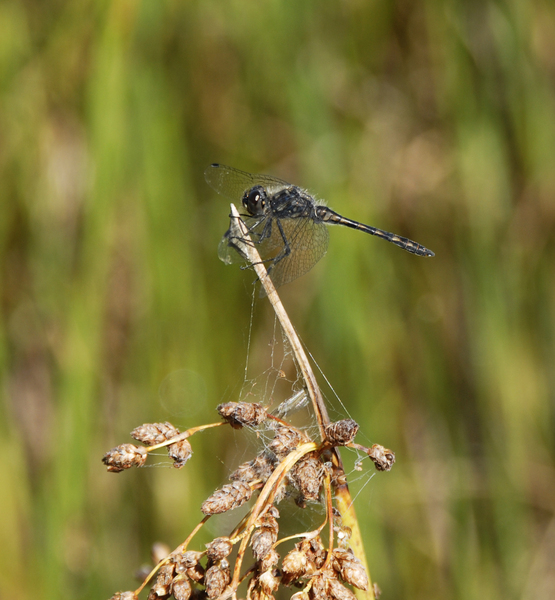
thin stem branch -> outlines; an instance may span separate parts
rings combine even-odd
[[[301,342],[286,312],[265,266],[254,244],[249,237],[248,229],[242,220],[235,206],[231,203],[231,229],[237,228],[237,235],[233,235],[233,244],[238,247],[253,267],[263,287],[290,344],[301,372],[305,381],[308,393],[313,405],[319,428],[321,439],[325,440],[325,426],[331,422],[315,376]]]

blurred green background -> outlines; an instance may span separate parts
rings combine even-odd
[[[249,337],[252,274],[219,262],[215,249],[227,225],[228,204],[205,184],[202,171],[212,161],[276,175],[312,190],[345,216],[410,237],[437,252],[435,259],[419,259],[375,238],[333,227],[329,253],[310,274],[283,288],[283,298],[299,333],[361,429],[357,442],[383,444],[397,452],[393,472],[375,476],[357,497],[371,573],[387,599],[555,598],[555,552],[555,4],[543,0],[380,2],[123,0],[84,2],[4,0],[0,5],[0,324],[1,430],[5,455],[0,466],[0,598],[103,598],[134,586],[133,574],[158,539],[177,546],[200,519],[200,503],[240,460],[240,437],[218,428],[194,438],[195,455],[183,470],[153,468],[108,475],[99,459],[113,445],[129,441],[128,431],[146,421],[171,421],[181,428],[215,420],[214,406],[239,397]],[[265,299],[255,305],[250,343],[250,377],[268,368],[274,322]],[[157,391],[166,376],[179,368],[187,370],[183,394],[161,401]]]

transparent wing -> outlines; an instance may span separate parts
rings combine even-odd
[[[281,219],[264,217],[263,219],[249,218],[244,219],[250,233],[251,238],[264,263],[275,286],[279,287],[296,279],[307,272],[323,257],[327,250],[329,239],[329,233],[325,224],[319,223],[307,218]],[[220,243],[218,250],[219,258],[226,264],[241,262],[246,260],[233,244],[233,236],[230,229],[226,233]]]
[[[327,250],[329,239],[329,233],[327,228],[323,223],[319,223],[307,218],[299,218],[295,219],[273,219],[271,235],[260,242],[259,251],[263,260],[268,260],[266,265],[269,270],[269,274],[275,286],[279,287],[292,281],[305,274],[323,257]],[[278,220],[287,241],[286,244],[279,229]],[[287,245],[289,249],[287,254]]]
[[[257,185],[263,186],[269,194],[273,194],[280,190],[292,185],[271,175],[253,174],[230,167],[218,164],[211,164],[205,171],[205,178],[208,184],[217,192],[235,201],[242,199],[244,192]]]
[[[235,232],[232,232],[232,228],[230,227],[223,236],[218,247],[218,256],[223,263],[228,264],[243,262],[248,262],[248,259],[238,250],[233,241],[234,239]],[[264,228],[261,227],[260,218],[256,219],[251,217],[243,217],[242,218],[249,230],[255,232]]]

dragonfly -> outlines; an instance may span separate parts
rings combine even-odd
[[[235,201],[240,200],[246,212],[242,218],[275,286],[279,287],[292,281],[308,272],[326,253],[329,241],[328,225],[341,225],[364,232],[388,241],[413,254],[426,257],[433,257],[434,253],[422,245],[407,238],[346,218],[319,202],[305,190],[273,176],[261,174],[252,174],[232,167],[213,163],[205,170],[205,180],[215,191]],[[229,264],[244,260],[244,256],[234,242],[237,238],[237,228],[229,227],[218,246],[218,256],[224,263]]]

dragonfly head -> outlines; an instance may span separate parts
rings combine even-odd
[[[251,216],[258,216],[264,214],[267,203],[267,195],[263,186],[255,186],[244,193],[242,200],[242,203],[244,207]]]

